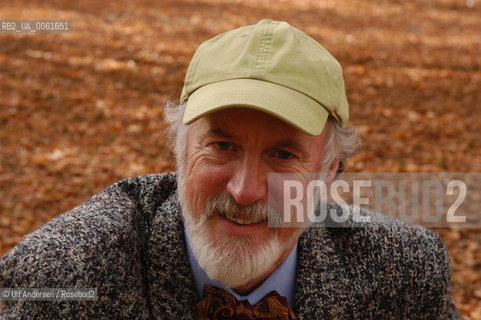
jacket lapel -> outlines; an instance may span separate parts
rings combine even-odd
[[[152,318],[157,319],[194,319],[192,308],[199,298],[196,294],[190,266],[187,255],[187,251],[184,236],[184,229],[182,221],[182,216],[176,194],[172,194],[158,209],[152,220],[150,236],[148,243],[148,251],[149,251],[147,264],[148,294],[151,298],[150,304],[152,311]]]
[[[314,226],[309,229],[301,238],[299,242],[299,246],[296,297],[296,313],[300,319],[350,319],[350,312],[354,302],[345,266],[337,249],[333,231],[324,227]]]

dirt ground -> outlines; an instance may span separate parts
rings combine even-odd
[[[28,233],[119,179],[132,176],[173,170],[172,158],[165,138],[162,106],[166,101],[178,99],[187,66],[194,51],[201,42],[219,33],[266,18],[286,21],[306,32],[326,47],[343,65],[351,111],[352,124],[359,129],[364,141],[362,148],[348,164],[348,171],[381,172],[481,172],[481,2],[472,0],[361,0],[329,1],[248,0],[238,1],[204,0],[74,1],[2,0],[0,19],[19,19],[72,20],[73,32],[42,34],[0,33],[0,254],[4,254]],[[461,229],[435,229],[441,235],[452,257],[452,289],[456,305],[465,318],[481,320],[481,228]]]

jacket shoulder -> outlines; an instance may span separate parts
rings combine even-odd
[[[0,287],[70,288],[97,288],[100,301],[94,305],[90,302],[71,303],[29,302],[28,301],[6,303],[2,314],[14,316],[25,315],[48,318],[55,313],[83,312],[102,317],[101,311],[109,310],[104,316],[111,317],[108,313],[125,312],[122,308],[126,306],[141,316],[146,310],[142,295],[144,285],[142,275],[142,253],[145,249],[144,231],[157,206],[175,190],[175,174],[161,174],[126,179],[116,183],[97,194],[77,207],[60,215],[48,223],[28,235],[0,260]],[[103,303],[105,308],[98,308]]]
[[[322,243],[317,239],[329,239],[324,243],[330,243],[333,254],[342,266],[342,275],[352,289],[352,299],[357,302],[359,313],[365,315],[359,318],[371,318],[364,313],[372,311],[372,316],[378,312],[388,318],[429,319],[455,319],[459,317],[451,301],[449,256],[438,234],[418,225],[409,224],[372,212],[361,210],[363,216],[370,217],[370,221],[358,225],[347,223],[331,229],[316,225],[305,234],[304,245],[322,250]]]

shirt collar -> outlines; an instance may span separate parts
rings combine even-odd
[[[253,291],[246,296],[240,296],[231,289],[226,287],[219,283],[209,278],[205,271],[200,267],[192,252],[187,232],[185,232],[185,239],[187,244],[188,256],[197,292],[199,296],[202,296],[204,286],[208,285],[223,289],[232,294],[237,300],[247,300],[252,305],[254,305],[270,292],[273,290],[277,291],[280,295],[286,297],[288,302],[289,306],[294,307],[295,301],[295,290],[297,266],[297,244],[284,261],[264,282]]]

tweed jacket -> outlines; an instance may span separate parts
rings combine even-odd
[[[193,319],[192,306],[198,301],[187,256],[182,217],[176,194],[176,173],[166,173],[123,180],[106,189],[81,205],[59,216],[27,236],[0,260],[0,287],[7,288],[33,287],[38,288],[97,288],[98,297],[96,301],[55,302],[43,301],[4,301],[1,319]],[[413,226],[372,214],[374,222],[358,228],[330,228],[312,227],[301,237],[298,247],[298,263],[295,312],[300,319],[461,319],[452,303],[449,288],[449,263],[447,253],[437,235],[418,226]]]

